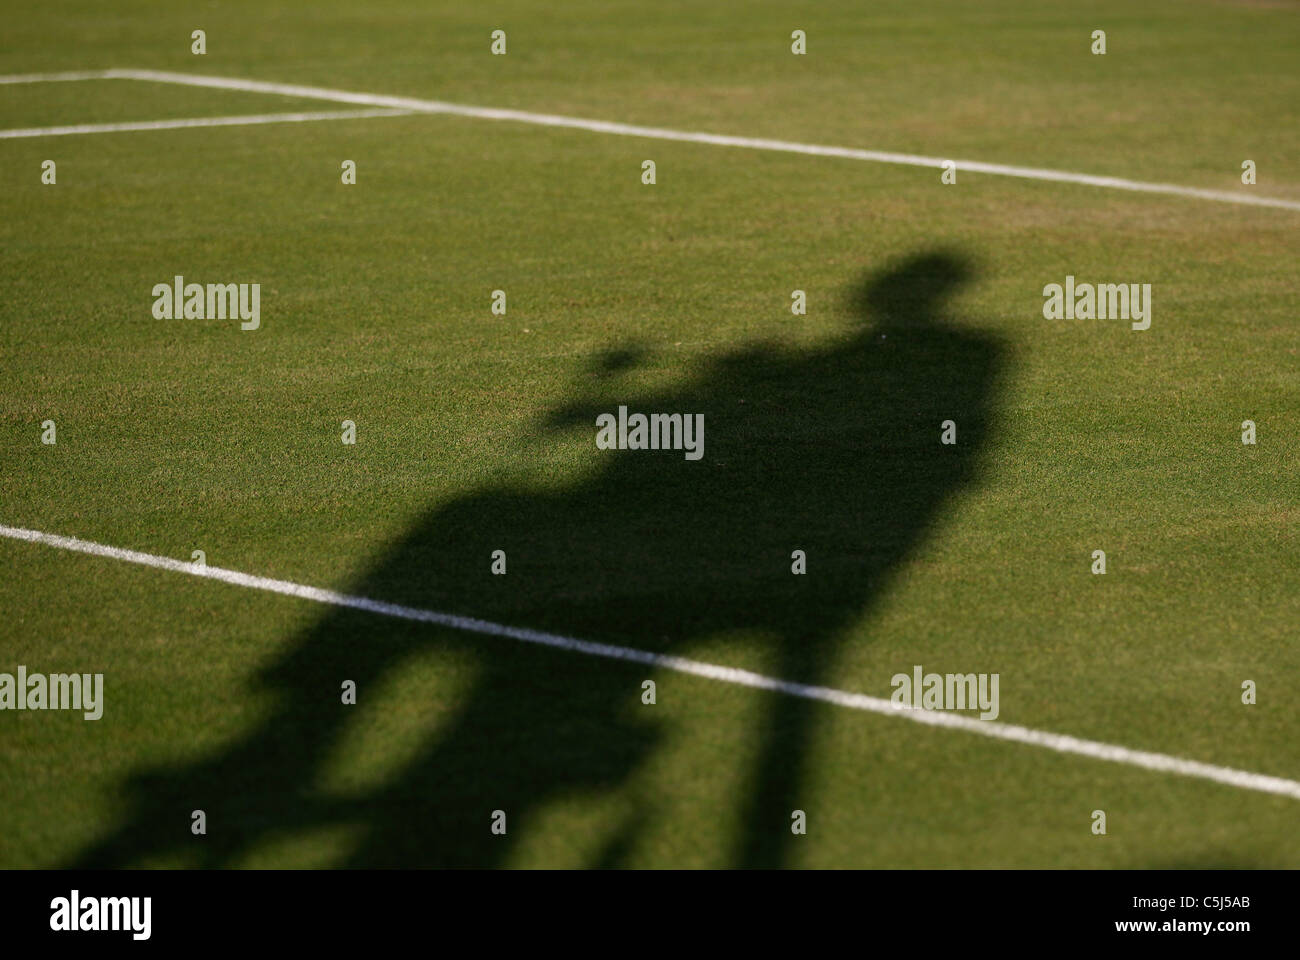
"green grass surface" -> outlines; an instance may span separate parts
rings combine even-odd
[[[1001,721],[1300,779],[1295,690],[1300,679],[1300,370],[1295,312],[1298,213],[962,173],[945,187],[935,171],[432,116],[0,141],[0,522],[185,559],[201,548],[213,565],[887,697],[891,675],[912,669],[1001,674]],[[0,538],[0,670],[104,672],[105,716],[0,712],[0,865],[958,866],[1137,867],[1300,865],[1295,801],[524,645],[410,624]],[[0,74],[132,66],[292,82],[690,129],[1004,162],[1300,198],[1300,14],[1295,5],[927,3],[860,5],[510,4],[470,12],[402,4],[227,4],[200,12],[122,3],[48,5],[13,19],[0,54]],[[126,81],[0,86],[0,128],[315,109],[337,105]],[[595,450],[593,415],[618,406],[706,415],[705,459]],[[178,274],[197,282],[260,282],[263,329],[244,334],[235,321],[154,320],[150,288]],[[1078,279],[1153,284],[1154,323],[1042,319],[1043,284]],[[958,447],[939,446],[939,420],[958,421]],[[808,549],[809,575],[789,576],[791,549]],[[509,55],[489,56],[488,34],[508,30]],[[809,56],[788,54],[793,28],[808,30]],[[489,575],[490,550],[509,553],[507,577]],[[488,834],[491,810],[508,811],[508,836]],[[1090,56],[1088,34],[1107,29],[1109,54]],[[190,836],[190,810],[207,811],[209,835]],[[789,835],[792,808],[808,811],[808,835]],[[208,30],[208,55],[188,54],[194,28]],[[343,679],[358,681],[358,706],[338,703]],[[808,291],[808,316],[789,313],[794,288]],[[1259,163],[1258,187],[1238,182],[1246,158]],[[339,184],[341,160],[357,161],[357,186]],[[1108,836],[1089,832],[1093,809],[1108,811]],[[1089,574],[1092,550],[1107,551],[1109,573]],[[44,159],[58,161],[58,185],[40,185]],[[640,184],[641,160],[657,161],[658,184]],[[1259,444],[1240,443],[1242,420],[1259,423]],[[340,444],[341,420],[358,423],[357,445]],[[44,419],[57,421],[58,445],[39,443]],[[508,291],[508,315],[489,311],[495,288]],[[1240,704],[1245,679],[1258,682],[1259,704]],[[658,704],[640,704],[646,678],[658,681]]]

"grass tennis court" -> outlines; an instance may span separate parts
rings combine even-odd
[[[108,77],[0,83],[0,524],[238,572],[887,700],[897,673],[998,674],[1001,724],[1300,781],[1300,346],[1296,304],[1300,233],[1300,6],[1288,3],[775,3],[367,4],[230,3],[191,10],[115,0],[8,11],[0,76],[144,69],[957,161],[953,185],[936,168],[439,113],[2,137],[7,130],[371,109],[309,97]],[[719,681],[0,537],[0,672],[103,673],[103,718],[56,710],[0,712],[0,866],[1019,867],[1300,867],[1299,799]],[[595,417],[619,410],[704,415],[704,453],[597,448]],[[1149,330],[1120,319],[1045,319],[1043,287],[1071,278],[1095,284],[1151,284]],[[153,289],[179,276],[197,284],[260,283],[260,320],[155,317]],[[973,172],[965,160],[1280,200],[1279,207]]]

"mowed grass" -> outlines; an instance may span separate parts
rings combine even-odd
[[[0,142],[4,299],[0,311],[0,521],[214,565],[888,696],[894,673],[926,670],[1000,673],[1002,721],[1298,779],[1298,518],[1297,213],[971,175],[943,187],[936,171],[420,116],[295,125],[169,131]],[[825,707],[791,708],[779,696],[352,612],[2,539],[0,670],[105,672],[106,714],[0,713],[0,865],[1019,866],[1068,867],[1297,866],[1296,801]],[[231,7],[206,24],[182,14],[55,7],[16,25],[0,73],[133,66],[244,76],[724,132],[950,155],[1299,197],[1294,9],[1229,4],[1102,6],[930,3],[861,14],[845,3],[796,14],[775,6],[506,8],[498,16],[412,7]],[[110,81],[3,88],[1,127],[303,110],[301,100]],[[596,451],[587,411],[662,400],[704,404],[704,460]],[[151,287],[178,274],[199,282],[261,282],[263,329],[245,334],[234,321],[153,319]],[[1153,284],[1153,323],[1043,320],[1041,289],[1065,278]],[[933,271],[885,302],[879,291],[920,256],[965,274],[940,301]],[[942,416],[958,421],[957,460],[936,453]],[[507,544],[511,572],[491,577],[488,552]],[[808,577],[789,577],[789,551],[809,549]],[[209,29],[209,55],[188,55],[189,30]],[[487,33],[507,29],[511,53],[489,57]],[[793,28],[809,30],[809,57],[788,55]],[[1086,53],[1095,28],[1109,30],[1108,56]],[[1258,188],[1238,183],[1245,158],[1260,164]],[[190,836],[191,810],[208,812],[209,836]],[[808,812],[808,835],[789,835],[792,808]],[[791,290],[808,291],[808,316],[790,315]],[[43,159],[58,161],[58,186],[38,182]],[[509,814],[507,837],[488,833],[493,809]],[[355,708],[338,703],[344,679],[360,684]],[[1107,576],[1089,574],[1092,550],[1107,550]],[[338,182],[343,159],[357,161],[357,185]],[[1090,833],[1094,809],[1108,812],[1108,836]],[[657,161],[658,184],[640,184],[642,160]],[[1242,420],[1258,423],[1259,444],[1240,443]],[[508,291],[507,316],[489,312],[496,288]],[[57,422],[58,445],[39,443],[44,419]],[[1240,703],[1241,681],[1258,683],[1259,703]],[[641,704],[642,680],[658,681],[657,704]],[[357,422],[357,445],[339,442],[342,420]]]

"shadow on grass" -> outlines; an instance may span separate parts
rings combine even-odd
[[[987,436],[1002,350],[989,336],[943,322],[944,299],[969,276],[962,258],[935,251],[866,278],[853,295],[857,328],[830,345],[800,350],[773,343],[748,344],[718,356],[678,386],[636,395],[619,379],[639,360],[632,348],[614,350],[577,385],[571,405],[544,415],[539,430],[595,429],[596,414],[618,410],[705,415],[704,459],[688,462],[681,451],[595,451],[598,471],[572,485],[543,491],[488,488],[469,493],[429,514],[351,591],[364,596],[610,643],[689,656],[692,644],[725,631],[749,631],[779,677],[833,686],[839,646],[943,514],[946,502],[974,479]],[[620,789],[651,758],[666,731],[655,710],[639,705],[648,668],[345,610],[328,613],[260,677],[276,699],[271,716],[253,732],[196,765],[139,772],[127,783],[128,818],[79,858],[78,866],[120,866],[159,856],[196,855],[206,867],[240,863],[251,851],[305,831],[343,827],[356,832],[345,866],[488,866],[505,864],[544,806],[562,797]],[[381,785],[347,797],[322,789],[321,776],[361,708],[340,705],[340,683],[355,680],[362,700],[430,648],[461,650],[477,667],[451,714]],[[816,703],[763,693],[761,722],[739,754],[751,760],[746,788],[712,818],[733,833],[732,865],[777,866],[787,861],[791,810],[808,804],[801,791]],[[619,866],[634,852],[655,798],[640,796],[623,823],[592,844],[594,866]],[[209,835],[191,838],[187,818],[195,807],[207,811]],[[499,548],[507,553],[508,575],[491,576],[488,557]],[[958,444],[940,444],[940,423],[950,418],[958,423]],[[509,814],[507,836],[489,833],[491,810]],[[806,551],[807,575],[791,575],[794,549]]]

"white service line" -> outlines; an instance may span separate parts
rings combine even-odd
[[[898,705],[886,699],[835,689],[792,682],[739,669],[631,648],[593,642],[462,616],[415,608],[313,587],[37,531],[0,525],[0,536],[220,581],[225,583],[408,620],[429,623],[470,632],[512,639],[609,659],[628,661],[722,682],[813,700],[944,728],[1152,770],[1208,780],[1243,789],[1300,799],[1300,782],[1292,780],[1018,726]]]
[[[949,158],[686,131],[515,110],[483,107],[416,98],[353,92],[311,86],[140,69],[113,69],[72,73],[0,77],[0,84],[52,80],[95,79],[127,79],[261,93],[398,109],[421,113],[446,114],[482,119],[499,120],[584,130],[599,133],[925,167],[940,169]],[[977,161],[954,160],[959,170],[964,171],[1148,193],[1176,195],[1206,200],[1300,211],[1300,201],[1261,196],[1251,188],[1240,191],[1221,191],[1115,177]]]
[[[327,120],[401,116],[409,116],[413,111],[382,108],[352,110],[285,113],[147,121],[140,121],[0,130],[0,139],[4,139],[175,129],[185,128],[307,122]]]
[[[79,81],[99,79],[110,79],[111,70],[95,70],[93,71],[74,71],[54,73],[43,73],[0,76],[0,85],[50,82]]]

